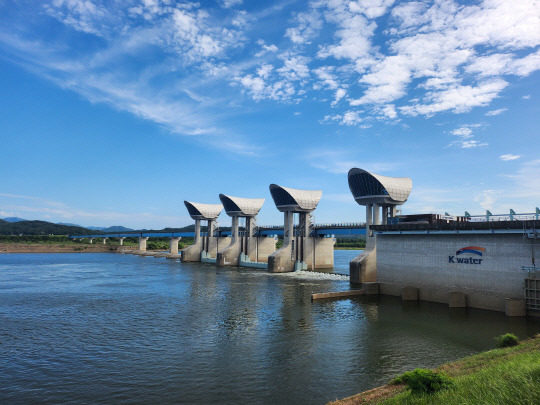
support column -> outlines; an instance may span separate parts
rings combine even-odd
[[[272,254],[268,256],[268,271],[276,273],[279,272],[290,272],[294,271],[294,254],[293,247],[294,237],[293,232],[294,226],[294,213],[291,211],[284,211],[284,239],[283,246]]]
[[[380,223],[380,205],[378,204],[373,204],[373,225],[379,225]]]
[[[95,238],[89,238],[89,243],[92,244],[93,244],[93,239]]]
[[[120,237],[119,240],[119,245],[122,246],[125,239],[125,237]]]
[[[106,245],[106,242],[108,238],[104,237],[106,238],[103,238],[103,245]]]
[[[200,240],[201,237],[200,232],[201,228],[200,221],[201,221],[200,219],[196,219],[195,221],[194,240],[194,244],[197,244]]]
[[[389,212],[388,207],[389,209],[388,205],[383,205],[382,208],[382,224],[385,225],[387,224],[388,212]]]
[[[396,215],[397,210],[397,206],[395,205],[391,205],[390,208],[391,211],[390,214],[391,217],[395,217]]]
[[[215,220],[208,220],[207,223],[207,228],[206,245],[204,250],[208,251],[207,252],[207,253],[211,253],[210,250],[210,241],[213,236],[215,225]]]
[[[181,250],[181,262],[198,262],[201,260],[202,244],[203,240],[201,237],[201,219],[195,219],[194,242],[193,244]]]
[[[284,214],[284,245],[286,245],[290,243],[293,239],[294,214],[293,212],[285,211]]]
[[[148,237],[139,237],[139,251],[146,251],[147,247],[147,240],[150,238]]]
[[[169,252],[172,254],[178,254],[178,244],[181,239],[180,237],[171,237],[170,240],[170,247]]]
[[[232,223],[231,232],[231,237],[230,244],[226,247],[218,252],[216,258],[216,262],[217,266],[234,266],[238,265],[240,256],[242,249],[241,239],[239,236],[239,216],[232,216],[231,219]]]
[[[298,247],[300,250],[300,254],[299,259],[303,262],[307,262],[306,252],[307,250],[307,245],[309,234],[309,224],[307,220],[307,213],[300,213],[299,216],[300,239],[300,243]]]
[[[370,227],[372,224],[372,220],[373,220],[372,216],[373,212],[373,205],[371,204],[367,204],[366,207],[366,237],[369,237],[370,235]]]
[[[233,216],[232,219],[231,241],[233,243],[238,242],[239,222],[239,217],[237,216]]]
[[[245,217],[245,222],[246,220],[245,227],[245,245],[242,251],[244,254],[249,255],[249,249],[253,231],[252,226],[253,226],[252,222],[252,217]]]

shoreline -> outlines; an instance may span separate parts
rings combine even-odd
[[[116,253],[119,249],[120,246],[102,245],[80,245],[68,246],[60,244],[59,245],[37,244],[0,243],[0,254],[21,253]]]
[[[459,400],[475,398],[474,393],[466,392],[465,385],[477,384],[478,395],[485,386],[481,385],[482,376],[491,372],[510,367],[512,363],[517,369],[531,363],[526,359],[521,360],[521,364],[516,362],[519,356],[538,353],[540,348],[540,334],[521,341],[518,345],[504,348],[496,348],[489,350],[451,362],[440,365],[431,370],[438,372],[443,372],[457,381],[457,394],[454,398]],[[409,403],[413,400],[423,403],[437,403],[441,402],[448,403],[457,403],[444,397],[444,391],[439,397],[436,393],[430,396],[416,397],[412,396],[403,383],[396,384],[390,383],[347,397],[329,402],[325,405],[356,405],[365,404],[376,405],[387,401],[395,403]],[[491,390],[503,392],[507,389],[504,378],[495,378],[496,382],[491,381],[489,385]],[[513,372],[508,372],[501,377],[509,377]],[[504,401],[503,396],[494,399]],[[537,382],[533,382],[536,388]]]

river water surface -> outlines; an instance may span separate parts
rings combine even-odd
[[[402,304],[400,299],[391,297],[351,299],[311,303],[310,293],[349,289],[347,276],[307,273],[274,275],[258,270],[222,269],[211,265],[182,263],[159,258],[112,254],[0,254],[0,403],[166,403],[189,404],[321,404],[383,384],[399,373],[418,367],[430,367],[493,347],[493,337],[511,331],[522,338],[540,332],[539,322],[507,318],[501,313],[468,309],[449,309],[446,305],[427,303]],[[337,272],[346,272],[348,260],[359,252],[336,251]]]

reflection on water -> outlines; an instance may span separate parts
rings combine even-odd
[[[310,293],[349,289],[349,283],[345,277],[308,277],[269,274],[263,271],[218,268],[210,265],[182,263],[163,259],[107,254],[0,255],[0,381],[0,402],[177,403],[192,404],[197,403],[320,404],[383,384],[396,374],[417,367],[430,367],[493,347],[493,337],[510,331],[524,338],[540,331],[539,322],[507,318],[503,314],[471,309],[448,309],[446,305],[427,303],[403,303],[395,297],[371,297],[311,303]],[[336,251],[336,260],[348,261],[339,256],[341,251]]]

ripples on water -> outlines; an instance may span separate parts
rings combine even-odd
[[[492,336],[511,331],[523,337],[540,331],[538,322],[506,318],[502,314],[477,310],[450,310],[444,305],[424,303],[405,305],[393,297],[354,299],[310,303],[310,293],[349,289],[348,277],[332,274],[322,276],[307,272],[274,276],[263,271],[216,268],[210,265],[181,263],[164,259],[108,254],[0,254],[0,403],[48,403],[85,402],[89,403],[278,404],[321,404],[383,384],[396,374],[415,367],[430,367],[492,347]],[[337,272],[341,272],[339,262],[347,263],[358,252],[336,251]]]

